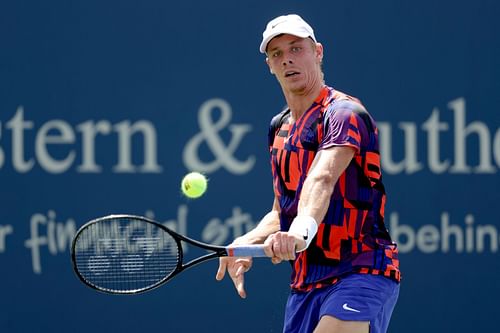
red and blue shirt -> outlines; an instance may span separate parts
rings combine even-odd
[[[279,202],[281,210],[280,217],[281,231],[287,231],[296,215],[302,187],[317,151],[337,146],[351,147],[355,149],[355,155],[336,183],[325,218],[320,222],[318,233],[307,250],[298,254],[292,265],[291,288],[298,290],[308,290],[321,287],[335,283],[343,274],[356,273],[382,275],[399,282],[400,276],[397,246],[392,241],[384,223],[384,208],[386,197],[382,180],[377,128],[372,118],[357,99],[325,86],[310,108],[292,124],[288,122],[291,110],[287,109],[272,118],[269,134],[269,142],[275,194]]]

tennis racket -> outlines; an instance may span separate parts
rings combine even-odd
[[[228,256],[266,257],[262,245],[229,246],[225,247],[206,244],[179,234],[159,223],[141,216],[127,215],[111,215],[90,221],[81,227],[77,232],[72,242],[71,253],[73,267],[80,280],[86,285],[103,292],[114,294],[135,294],[147,291],[164,284],[183,271],[198,264],[214,258]],[[198,257],[184,264],[183,247],[184,242],[210,252]]]

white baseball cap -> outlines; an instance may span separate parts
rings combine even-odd
[[[312,27],[306,22],[298,15],[293,14],[276,17],[268,23],[266,28],[263,34],[263,39],[260,45],[260,52],[265,54],[267,47],[268,43],[275,37],[282,34],[288,34],[303,38],[311,37],[316,43],[316,39]]]

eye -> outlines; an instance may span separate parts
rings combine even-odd
[[[297,46],[295,46],[291,48],[292,52],[296,53],[301,51],[302,48]]]
[[[272,52],[271,56],[274,58],[279,57],[281,55],[281,51],[274,51],[276,52]]]

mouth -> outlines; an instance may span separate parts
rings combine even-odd
[[[300,73],[301,72],[293,71],[289,70],[291,71],[287,71],[283,74],[286,74],[284,75],[287,79],[289,77],[293,77],[299,75]]]

